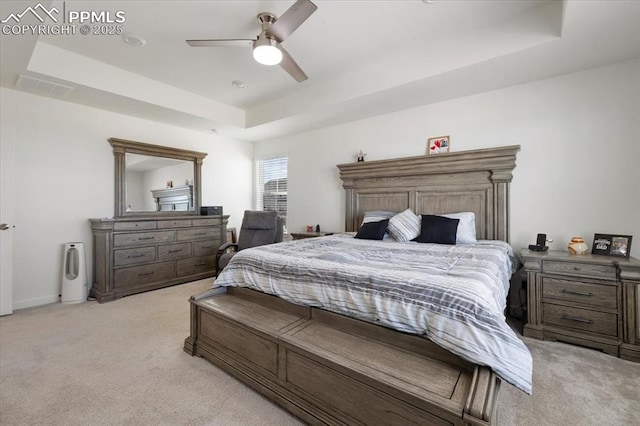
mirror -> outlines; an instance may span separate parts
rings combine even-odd
[[[197,152],[113,138],[108,139],[112,146],[115,160],[115,216],[192,215],[199,214],[201,202],[201,164],[207,153]]]
[[[193,164],[189,161],[129,153],[125,153],[125,188],[126,212],[184,211],[194,211],[193,194]]]

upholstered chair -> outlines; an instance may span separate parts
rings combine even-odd
[[[216,276],[221,272],[235,254],[243,249],[281,242],[283,241],[284,218],[277,217],[277,211],[255,211],[245,210],[242,223],[240,230],[237,243],[227,243],[222,245],[218,250],[216,257]]]

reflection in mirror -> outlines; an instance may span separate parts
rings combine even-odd
[[[137,216],[142,217],[176,215],[199,215],[201,203],[201,175],[202,163],[207,154],[200,152],[144,143],[116,138],[108,138],[113,149],[115,172],[115,217]]]
[[[195,210],[193,195],[193,162],[163,157],[126,153],[125,158],[125,172],[126,212],[180,211],[191,211]]]

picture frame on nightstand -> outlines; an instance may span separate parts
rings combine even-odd
[[[604,234],[595,233],[592,248],[592,254],[629,258],[631,249],[632,236],[626,235]]]

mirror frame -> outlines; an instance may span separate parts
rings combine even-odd
[[[115,217],[150,216],[159,216],[200,215],[201,199],[201,168],[203,159],[207,156],[207,153],[186,150],[115,138],[109,138],[109,142],[113,149],[115,168]],[[193,161],[194,171],[193,187],[194,195],[194,211],[164,211],[126,212],[126,153],[138,154],[182,160]]]

